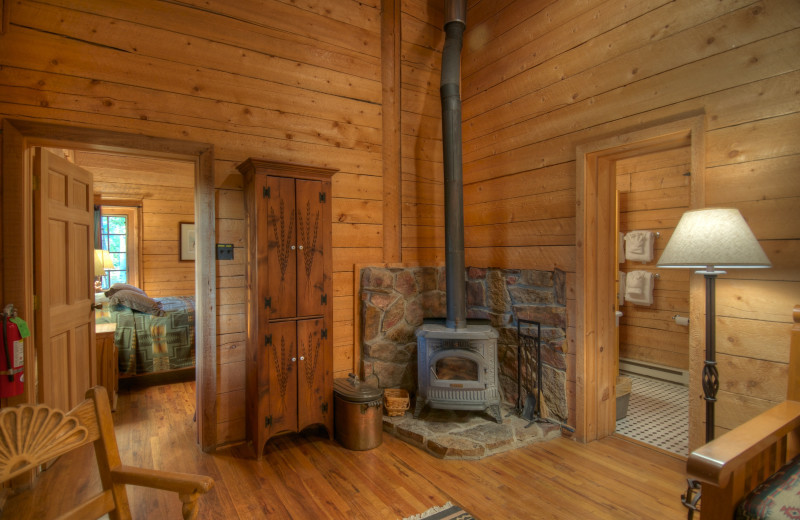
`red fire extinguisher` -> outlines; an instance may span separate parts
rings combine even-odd
[[[29,332],[26,323],[16,316],[16,311],[12,305],[7,305],[2,314],[2,353],[0,353],[0,397],[5,398],[17,396],[23,393],[24,387],[24,351],[23,338],[29,336]]]

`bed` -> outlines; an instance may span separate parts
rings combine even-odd
[[[787,396],[786,400],[698,449],[690,454],[687,466],[688,476],[701,483],[701,497],[700,502],[701,520],[783,518],[797,518],[800,514],[800,304],[793,309],[794,326],[791,333]]]
[[[116,290],[112,287],[107,293],[99,293],[96,299],[96,324],[111,323],[116,325],[114,341],[118,351],[118,365],[120,378],[187,369],[192,370],[195,364],[195,336],[194,332],[195,310],[194,297],[184,296],[150,298],[140,289],[133,288]]]

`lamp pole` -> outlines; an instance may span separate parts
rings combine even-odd
[[[715,281],[718,274],[724,274],[724,271],[714,270],[713,266],[709,266],[706,271],[697,271],[704,275],[706,283],[706,322],[705,359],[702,374],[702,384],[706,406],[706,442],[713,440],[715,436],[715,425],[714,417],[716,397],[719,387],[718,373],[715,356]]]

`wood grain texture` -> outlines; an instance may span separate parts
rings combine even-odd
[[[403,518],[452,500],[479,518],[529,518],[533,511],[537,517],[567,520],[584,516],[612,520],[683,518],[686,513],[677,498],[684,489],[684,461],[612,437],[586,446],[564,438],[476,461],[441,460],[385,434],[378,448],[361,452],[347,450],[334,442],[315,434],[275,437],[267,444],[262,462],[251,459],[246,446],[235,446],[209,454],[200,452],[194,445],[192,383],[182,383],[122,392],[115,417],[116,429],[123,464],[180,469],[212,476],[216,486],[199,500],[201,514],[208,518],[245,519],[255,518],[300,519],[325,518],[348,519]],[[44,517],[60,495],[52,492],[68,480],[84,484],[88,491],[98,482],[81,458],[63,459],[43,476],[36,488],[11,500],[8,511],[21,520]],[[179,518],[180,504],[166,495],[130,486],[128,492],[133,518]]]

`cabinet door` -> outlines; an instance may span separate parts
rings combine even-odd
[[[325,417],[333,410],[328,410],[329,404],[326,395],[326,378],[331,377],[326,372],[325,356],[327,351],[328,336],[323,319],[310,319],[297,321],[298,369],[298,431],[312,424],[319,423],[326,424]]]
[[[295,183],[293,179],[269,176],[267,180],[266,192],[267,200],[267,264],[260,268],[266,269],[269,287],[270,320],[296,316],[296,238],[295,215]]]
[[[270,323],[268,336],[270,340],[266,346],[268,356],[262,356],[263,367],[269,374],[268,382],[269,386],[269,416],[271,416],[271,435],[285,431],[295,431],[297,427],[297,348],[296,341],[297,327],[294,321]]]
[[[324,313],[323,303],[326,298],[324,291],[324,256],[329,253],[323,249],[323,224],[324,214],[322,205],[326,197],[322,190],[322,181],[296,180],[297,271],[297,316],[305,316],[320,315]]]

